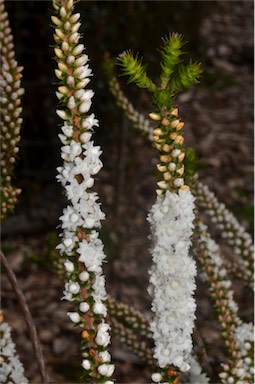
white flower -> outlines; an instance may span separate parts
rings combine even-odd
[[[159,383],[162,379],[162,375],[159,373],[154,373],[151,375],[152,381],[154,381],[155,383]]]
[[[62,158],[67,161],[74,161],[75,157],[79,156],[82,152],[82,150],[81,143],[72,140],[69,145],[63,146],[61,149],[62,153],[61,154]]]
[[[101,346],[106,347],[110,342],[110,336],[108,332],[108,331],[110,328],[108,324],[103,322],[104,323],[99,324],[98,327],[97,335],[95,339],[96,343]]]
[[[98,126],[99,124],[97,119],[95,119],[95,115],[94,114],[90,114],[92,115],[88,115],[85,119],[83,119],[82,123],[82,127],[89,130],[93,128],[94,126]]]
[[[5,322],[0,324],[0,336],[1,336],[0,340],[1,356],[0,375],[0,379],[1,383],[5,383],[10,382],[16,384],[28,384],[28,380],[24,377],[24,369],[22,363],[21,363],[17,354],[15,345],[11,338],[11,329],[9,325]]]
[[[77,248],[77,253],[80,254],[79,259],[79,261],[83,262],[88,270],[89,271],[94,272],[99,269],[102,263],[102,262],[105,257],[105,255],[102,251],[101,247],[94,247],[93,244],[89,243],[85,240],[82,240],[79,245],[78,250]]]
[[[105,305],[101,302],[96,302],[93,307],[93,310],[95,314],[102,314],[105,318],[107,314],[107,309]]]
[[[69,284],[68,288],[69,292],[73,294],[77,294],[80,290],[80,287],[78,283],[76,282],[74,282],[70,281]]]
[[[81,363],[82,367],[86,370],[89,370],[91,367],[91,362],[89,360],[85,359],[82,361],[82,365]]]
[[[74,265],[71,261],[67,259],[64,263],[65,268],[67,272],[72,273],[74,270]]]
[[[99,372],[102,376],[111,377],[114,371],[115,367],[114,365],[110,364],[101,364],[100,366],[99,364],[98,370]]]
[[[75,312],[67,312],[67,314],[72,322],[77,323],[80,321],[80,317],[79,313]]]
[[[84,113],[88,112],[90,108],[92,103],[91,100],[86,100],[82,102],[79,106],[79,108],[78,108],[80,113]]]
[[[79,279],[83,282],[89,281],[88,280],[90,276],[88,272],[86,271],[82,271],[79,275]]]
[[[81,304],[80,302],[79,309],[80,311],[86,313],[90,308],[89,304],[86,302],[82,302]]]
[[[104,351],[99,353],[99,357],[100,357],[103,363],[110,362],[111,360],[111,356],[109,352],[108,351]]]

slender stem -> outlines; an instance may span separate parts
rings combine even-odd
[[[49,383],[49,379],[48,374],[46,370],[44,359],[41,346],[37,332],[29,309],[24,295],[19,285],[15,275],[8,263],[6,258],[0,249],[0,260],[6,271],[7,276],[16,294],[20,304],[23,314],[25,320],[27,324],[36,358],[44,384]]]

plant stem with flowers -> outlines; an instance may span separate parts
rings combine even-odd
[[[14,207],[21,192],[21,189],[17,188],[12,185],[12,176],[17,154],[19,150],[18,144],[20,140],[20,131],[22,120],[20,116],[22,111],[21,100],[24,90],[21,86],[22,71],[23,67],[19,66],[15,58],[13,39],[10,27],[7,13],[5,10],[4,1],[0,0],[0,60],[1,64],[0,75],[0,83],[1,99],[0,112],[1,118],[0,122],[1,134],[1,220],[6,218],[7,214],[13,211]]]
[[[153,299],[152,306],[154,317],[151,326],[155,343],[154,357],[158,360],[159,368],[152,376],[153,382],[162,382],[177,383],[179,380],[170,365],[177,367],[183,372],[190,370],[189,359],[192,348],[191,336],[193,331],[196,307],[194,298],[196,266],[193,258],[189,256],[194,216],[194,198],[189,188],[184,182],[184,168],[183,161],[186,153],[183,148],[184,138],[182,132],[184,124],[178,117],[178,110],[174,105],[175,94],[180,90],[191,87],[196,82],[201,71],[199,64],[190,62],[186,65],[182,65],[180,57],[183,53],[181,49],[183,44],[182,37],[177,34],[171,34],[165,41],[161,52],[162,56],[162,64],[161,83],[159,88],[147,77],[145,66],[128,51],[120,55],[119,59],[125,74],[129,75],[130,81],[135,82],[139,87],[146,88],[152,94],[152,98],[156,111],[150,114],[151,119],[158,122],[158,126],[154,131],[154,144],[159,153],[159,162],[157,166],[159,177],[157,193],[158,197],[149,214],[148,219],[151,225],[153,244],[151,251],[153,260],[153,264],[149,272],[150,276],[150,284],[149,291]]]
[[[99,230],[101,226],[101,221],[105,216],[101,210],[97,193],[93,192],[94,178],[101,168],[102,163],[99,157],[102,152],[99,146],[95,146],[92,140],[93,127],[98,126],[98,122],[93,114],[89,114],[94,92],[85,88],[89,82],[92,72],[88,64],[88,57],[84,52],[84,45],[79,43],[80,13],[74,13],[74,0],[53,0],[55,15],[51,17],[55,27],[54,35],[56,60],[58,67],[55,71],[59,82],[57,94],[61,106],[57,113],[64,121],[62,132],[59,136],[62,143],[61,156],[64,161],[63,166],[59,167],[57,179],[64,187],[69,204],[64,210],[60,218],[62,227],[61,242],[57,247],[65,259],[64,263],[68,280],[65,285],[64,298],[76,304],[76,310],[67,313],[71,320],[81,328],[81,347],[83,359],[81,364],[83,368],[83,379],[90,382],[114,383],[109,379],[112,375],[115,367],[111,362],[111,357],[107,349],[110,342],[110,327],[106,320],[107,310],[104,302],[106,298],[105,279],[103,275],[102,264],[105,258],[102,242],[99,237]]]

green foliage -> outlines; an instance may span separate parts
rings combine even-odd
[[[191,88],[195,83],[198,83],[198,79],[202,71],[201,67],[199,63],[192,63],[191,61],[186,65],[180,64],[171,80],[169,87],[173,93],[181,91],[187,89]]]
[[[164,42],[163,46],[160,51],[162,56],[161,68],[162,68],[161,77],[161,87],[156,87],[155,85],[148,77],[146,73],[146,67],[138,58],[138,56],[134,57],[132,51],[126,51],[119,55],[119,62],[123,70],[123,75],[129,76],[129,82],[135,83],[141,88],[145,88],[153,93],[152,100],[159,111],[164,107],[169,109],[173,103],[174,98],[176,93],[192,87],[197,82],[202,71],[199,63],[190,61],[189,63],[185,65],[181,63],[180,56],[184,54],[184,53],[181,49],[184,44],[182,35],[175,33],[173,33],[163,40]]]
[[[180,56],[184,53],[181,49],[183,45],[183,36],[176,33],[174,33],[163,39],[164,45],[160,51],[162,56],[161,69],[162,67],[161,80],[162,82],[161,87],[166,89],[171,76],[174,72],[176,67],[181,61]]]
[[[146,73],[146,66],[142,65],[142,61],[138,59],[138,55],[137,54],[135,58],[132,52],[130,51],[125,51],[121,54],[120,54],[118,58],[119,62],[123,69],[123,75],[125,75],[129,76],[129,83],[134,83],[141,88],[145,88],[152,92],[156,91],[156,87],[154,84],[148,77]]]

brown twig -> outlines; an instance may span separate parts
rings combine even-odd
[[[36,358],[44,384],[49,383],[49,378],[46,369],[44,360],[41,346],[37,332],[29,309],[24,295],[19,285],[15,275],[8,263],[6,258],[0,249],[0,256],[1,262],[4,267],[6,271],[7,276],[16,294],[20,304],[23,314],[25,320],[27,324]]]

